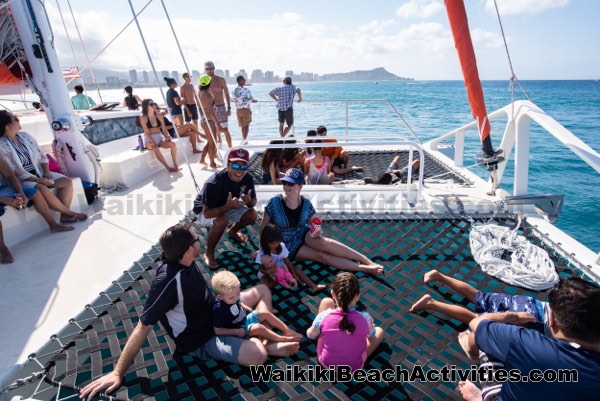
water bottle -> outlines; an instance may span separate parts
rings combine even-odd
[[[141,135],[138,135],[137,139],[138,143],[138,148],[141,152],[145,151],[144,143],[142,138]]]

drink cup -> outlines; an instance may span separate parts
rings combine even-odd
[[[22,194],[18,193],[19,194],[15,194],[14,197],[19,203],[19,205],[17,207],[18,210],[20,210],[24,209],[23,201],[23,197]]]
[[[316,238],[320,236],[321,234],[321,226],[323,222],[322,219],[321,219],[317,217],[313,217],[311,220],[310,227],[310,233],[311,237]]]

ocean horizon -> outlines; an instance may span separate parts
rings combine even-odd
[[[303,137],[308,129],[314,129],[319,125],[327,125],[330,135],[343,139],[346,135],[346,104],[339,100],[384,99],[390,102],[408,123],[421,141],[431,140],[472,121],[464,82],[458,80],[400,80],[390,81],[297,82],[306,102],[294,103],[295,129],[296,136]],[[600,186],[600,176],[597,172],[537,125],[532,125],[529,187],[532,194],[565,194],[564,208],[556,225],[595,252],[600,251],[600,240],[596,231],[600,224],[600,213],[597,205],[600,201],[599,191],[588,190]],[[524,80],[520,82],[533,102],[594,149],[600,149],[600,82],[593,80]],[[394,137],[412,137],[411,133],[392,112],[387,103],[353,102],[348,104],[348,136],[390,135]],[[279,85],[260,83],[248,87],[260,102],[253,105],[253,121],[250,128],[250,138],[271,138],[277,136],[276,108],[267,92]],[[509,82],[505,80],[483,80],[482,84],[488,113],[509,104],[512,98]],[[474,165],[474,156],[480,149],[479,137],[474,132],[466,138],[465,166]],[[160,88],[137,88],[133,92],[142,98],[150,97],[163,104]],[[114,101],[122,103],[124,96],[122,89],[101,90],[102,102]],[[492,122],[492,143],[498,148],[504,129],[504,121]],[[512,161],[508,164],[501,186],[511,193],[513,182]],[[240,133],[233,113],[230,125],[234,143],[239,143]],[[89,86],[86,92],[98,102],[100,94]],[[527,99],[515,83],[515,99]],[[486,174],[483,168],[472,166],[470,170],[480,175]],[[33,101],[33,96],[29,95],[25,100]],[[235,86],[229,85],[230,93]],[[168,89],[162,86],[163,93]]]

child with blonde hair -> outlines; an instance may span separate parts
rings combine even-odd
[[[347,272],[341,272],[336,275],[333,283],[331,292],[332,298],[326,298],[321,301],[319,312],[312,325],[307,331],[307,336],[313,340],[318,338],[317,355],[319,363],[326,367],[344,365],[350,366],[354,370],[362,368],[367,358],[377,347],[383,339],[384,333],[380,327],[375,327],[372,317],[366,312],[358,312],[354,308],[360,296],[359,282],[354,274]]]
[[[211,284],[216,294],[216,300],[213,309],[213,323],[215,334],[219,336],[236,336],[242,338],[259,337],[272,342],[298,342],[303,336],[292,330],[278,318],[270,312],[254,311],[240,301],[240,281],[234,274],[228,271],[223,270],[214,274],[211,280]],[[266,322],[272,328],[281,331],[283,335],[279,335],[261,323]]]

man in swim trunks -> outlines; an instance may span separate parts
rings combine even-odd
[[[228,128],[228,117],[231,113],[231,106],[230,97],[225,79],[214,74],[215,68],[213,61],[206,61],[204,65],[205,72],[211,79],[210,91],[214,99],[214,104],[213,109],[217,117],[217,128],[219,131],[224,133],[228,147],[232,147],[231,137]],[[220,142],[220,134],[217,139],[217,142]]]
[[[192,122],[195,128],[198,129],[198,118],[199,120],[198,110],[196,105],[199,101],[196,96],[194,88],[191,82],[191,78],[188,72],[184,72],[182,76],[184,80],[184,84],[180,88],[180,95],[183,100],[183,106],[184,112],[185,122]]]

